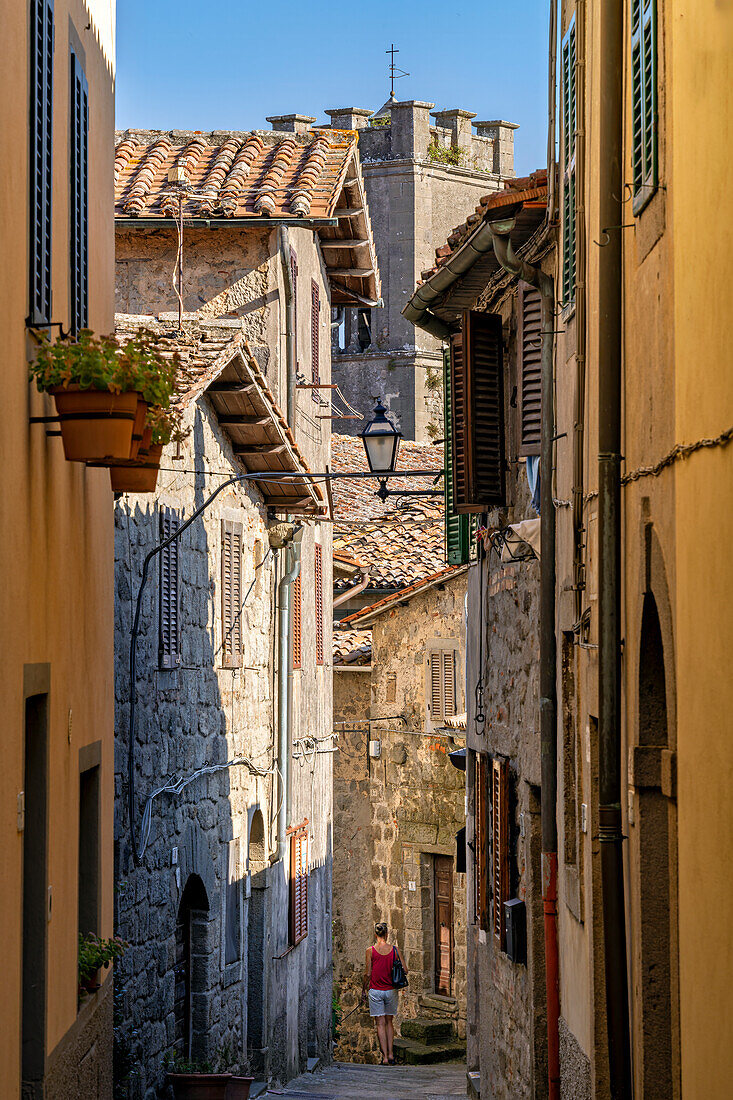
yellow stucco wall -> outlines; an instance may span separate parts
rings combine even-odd
[[[77,1017],[77,873],[80,746],[101,740],[101,841],[100,928],[108,936],[112,929],[113,674],[113,504],[108,472],[65,462],[60,439],[27,422],[29,415],[53,414],[53,404],[28,382],[27,359],[31,345],[25,327],[28,304],[28,3],[0,0],[0,24],[3,28],[3,64],[0,68],[0,162],[4,168],[0,189],[0,307],[3,328],[0,457],[4,486],[0,499],[0,618],[3,642],[0,669],[0,711],[3,717],[3,766],[0,770],[0,941],[4,946],[3,994],[0,1006],[0,1096],[11,1098],[19,1091],[22,942],[22,834],[17,827],[17,797],[24,785],[24,665],[50,663],[48,795],[48,886],[51,892],[47,958],[47,1053],[51,1053]],[[98,33],[94,8],[76,0],[56,0],[54,68],[53,319],[68,325],[68,86],[69,22],[71,18],[85,51],[90,113],[89,148],[89,326],[104,333],[113,330],[113,246],[112,195],[113,85],[111,33],[115,4],[104,4],[102,31]]]
[[[731,975],[733,971],[733,880],[729,866],[733,847],[733,679],[730,666],[733,649],[733,447],[702,450],[676,466],[676,581],[678,696],[678,754],[680,963],[683,1096],[728,1096],[733,1065]],[[733,425],[733,318],[730,289],[733,272],[733,220],[727,199],[733,129],[733,8],[728,2],[705,6],[694,0],[676,0],[668,6],[674,78],[670,105],[673,129],[671,205],[675,231],[674,273],[675,295],[674,346],[676,439],[687,443],[716,435]]]

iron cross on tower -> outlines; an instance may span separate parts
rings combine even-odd
[[[391,80],[390,98],[395,99],[395,90],[394,88],[395,80],[410,75],[410,74],[398,68],[395,64],[394,58],[396,53],[400,52],[398,48],[397,50],[392,43],[390,49],[384,51],[391,56],[391,63],[389,67]]]

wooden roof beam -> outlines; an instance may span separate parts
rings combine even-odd
[[[334,274],[343,277],[355,277],[364,278],[369,276],[374,273],[372,268],[346,268],[330,267],[327,269]]]
[[[334,217],[339,219],[344,218],[354,217],[364,213],[364,208],[360,206],[355,207],[337,208],[333,213]]]
[[[321,238],[321,247],[325,249],[348,249],[353,248],[368,247],[370,242],[364,239],[335,239],[337,238],[327,239]]]
[[[233,447],[234,454],[240,457],[250,455],[271,455],[278,454],[288,451],[288,446],[285,442],[278,444],[240,444]]]

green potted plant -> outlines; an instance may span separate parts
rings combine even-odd
[[[100,987],[99,972],[103,967],[107,968],[113,960],[120,957],[129,945],[117,936],[107,939],[101,938],[92,933],[83,934],[79,933],[78,971],[79,989],[79,996],[84,997],[97,991]]]
[[[143,330],[120,346],[114,336],[98,336],[84,328],[75,340],[61,339],[53,343],[43,339],[30,370],[39,390],[49,392],[54,396],[67,460],[103,465],[116,460],[129,460],[137,444],[139,448],[148,405],[168,408],[178,367],[178,357],[166,358],[159,353],[150,334]]]

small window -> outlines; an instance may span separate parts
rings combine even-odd
[[[657,56],[656,7],[655,0],[631,0],[631,45],[632,51],[631,74],[632,97],[633,163],[633,214],[640,213],[655,191],[658,184],[657,139],[658,131],[657,108]]]
[[[227,880],[225,900],[226,909],[225,918],[225,963],[230,964],[239,960],[241,953],[241,927],[242,887],[239,864],[240,842],[238,838],[228,842],[226,854],[227,858]]]
[[[435,650],[429,654],[430,699],[429,704],[431,722],[437,724],[456,714],[456,652],[454,648]]]
[[[30,260],[30,299],[29,320],[32,325],[50,324],[52,307],[52,167],[54,14],[52,0],[31,0],[30,111],[30,202],[29,206],[30,222],[29,256]]]
[[[290,941],[291,945],[297,944],[306,937],[308,930],[308,837],[307,823],[292,831],[290,839],[290,905],[289,909]]]
[[[163,669],[174,669],[180,664],[180,614],[179,591],[179,539],[176,538],[159,553],[159,667]],[[178,531],[180,524],[180,515],[167,507],[160,512],[160,538],[162,543]]]
[[[78,932],[83,935],[99,933],[99,865],[100,843],[99,837],[100,799],[100,767],[96,765],[80,772],[79,781],[79,838],[78,861]]]
[[[396,673],[386,673],[386,702],[391,703],[396,703],[397,678]]]
[[[234,521],[222,520],[222,562],[221,575],[222,597],[222,664],[226,667],[240,667],[242,662],[242,524]]]
[[[372,345],[372,311],[368,308],[359,308],[357,312],[357,337],[360,350],[365,351]]]
[[[324,631],[323,598],[322,551],[321,545],[315,544],[315,588],[316,610],[316,665],[324,665]]]
[[[301,623],[302,601],[302,591],[301,574],[299,573],[293,585],[292,594],[292,644],[293,648],[292,657],[294,669],[302,669],[302,638]]]
[[[502,951],[506,949],[506,934],[504,904],[509,898],[509,858],[507,764],[504,760],[494,759],[492,763],[491,796],[491,841],[493,908],[493,931]]]
[[[86,76],[79,59],[72,48],[70,55],[70,232],[69,240],[70,256],[70,331],[75,334],[88,325],[88,88]]]

